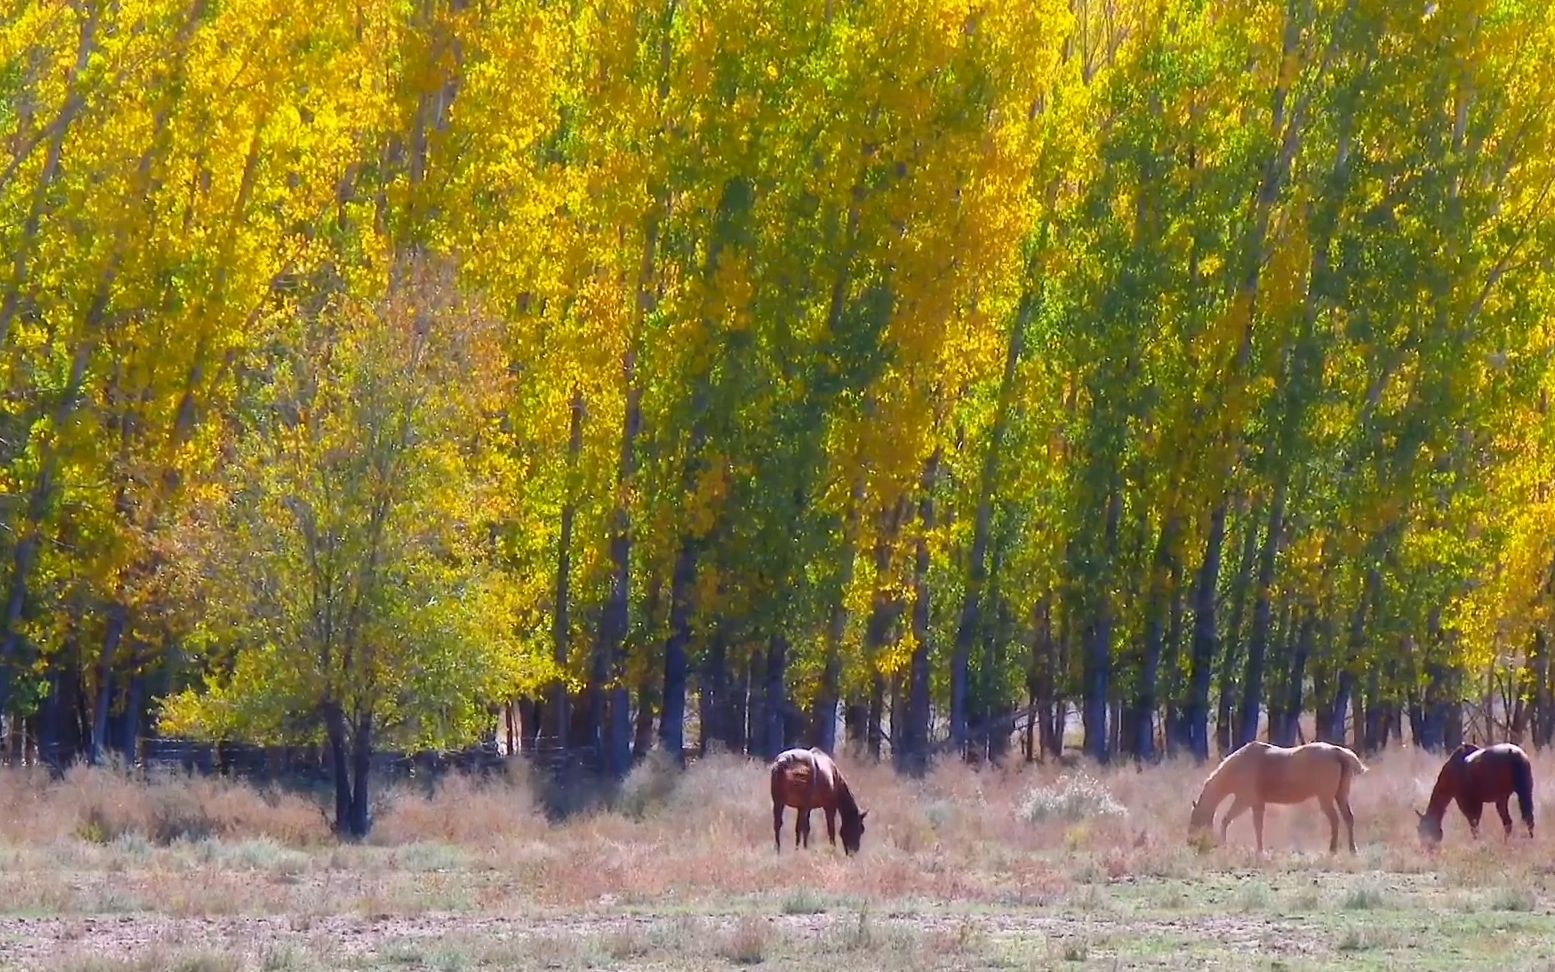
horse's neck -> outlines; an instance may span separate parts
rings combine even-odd
[[[860,814],[857,805],[846,783],[839,774],[834,774],[833,779],[834,790],[839,810],[845,818],[855,818]]]
[[[1426,810],[1426,817],[1439,819],[1445,812],[1447,806],[1454,797],[1461,782],[1460,778],[1463,768],[1461,761],[1457,763],[1450,762],[1442,769],[1433,788]]]
[[[1212,816],[1216,808],[1235,788],[1235,779],[1240,773],[1238,766],[1231,763],[1229,758],[1219,765],[1204,782],[1200,795],[1196,803],[1199,815],[1207,817]]]

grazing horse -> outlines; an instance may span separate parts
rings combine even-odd
[[[780,852],[784,806],[793,807],[797,812],[795,838],[796,846],[808,846],[810,811],[824,809],[830,842],[835,846],[837,839],[836,817],[840,814],[843,849],[849,856],[859,850],[867,811],[860,811],[848,786],[832,758],[821,749],[789,749],[778,755],[771,765],[770,774],[775,844]]]
[[[1455,800],[1469,823],[1472,836],[1477,839],[1483,803],[1494,802],[1509,839],[1514,827],[1507,803],[1514,792],[1517,796],[1521,815],[1531,839],[1534,833],[1533,782],[1530,760],[1521,747],[1508,743],[1494,745],[1481,749],[1466,742],[1451,754],[1440,771],[1425,812],[1419,813],[1418,833],[1424,842],[1433,846],[1443,839],[1443,818],[1449,802]]]
[[[1330,853],[1338,851],[1338,823],[1341,815],[1346,825],[1350,851],[1355,854],[1354,819],[1348,800],[1352,779],[1368,769],[1356,754],[1343,747],[1317,741],[1289,749],[1254,740],[1228,755],[1209,776],[1191,810],[1190,832],[1201,832],[1211,827],[1216,809],[1229,794],[1235,801],[1221,822],[1220,839],[1224,843],[1230,822],[1246,810],[1252,811],[1258,853],[1263,854],[1263,825],[1265,804],[1295,804],[1316,797],[1331,826]]]

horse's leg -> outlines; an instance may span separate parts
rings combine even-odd
[[[1482,812],[1482,803],[1472,802],[1461,795],[1456,798],[1460,809],[1469,823],[1472,838],[1477,840],[1479,824]]]
[[[1339,834],[1339,815],[1336,809],[1334,798],[1320,797],[1319,804],[1329,823],[1331,835],[1330,844],[1330,853],[1337,853]]]
[[[774,838],[776,850],[780,853],[781,849],[781,840],[780,838],[783,820],[783,803],[774,801],[773,814]]]
[[[1512,833],[1513,825],[1508,803],[1509,797],[1505,796],[1495,802],[1495,806],[1504,826],[1504,832],[1505,838],[1509,839]]]
[[[1261,800],[1252,805],[1252,816],[1255,832],[1256,850],[1260,856],[1264,853],[1263,830],[1265,805]]]
[[[828,836],[831,846],[836,847],[836,808],[833,806],[827,806],[824,811]]]
[[[1238,794],[1233,800],[1232,805],[1222,820],[1220,833],[1221,843],[1226,843],[1228,829],[1233,820],[1242,813],[1250,809],[1250,805]]]
[[[1354,816],[1348,801],[1348,790],[1338,798],[1338,809],[1343,818],[1346,825],[1349,849],[1352,855],[1357,853],[1354,832]]]

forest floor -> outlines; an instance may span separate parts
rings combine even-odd
[[[1184,840],[1187,810],[1205,771],[1190,764],[1086,773],[1041,766],[979,771],[945,764],[919,782],[843,761],[870,816],[862,854],[850,860],[826,845],[820,814],[809,850],[793,852],[791,811],[781,855],[774,855],[763,767],[730,757],[702,761],[680,778],[650,766],[634,775],[612,806],[549,821],[526,782],[449,780],[431,794],[407,788],[385,795],[370,842],[339,846],[309,799],[200,778],[138,782],[107,771],[76,771],[57,784],[19,770],[0,775],[0,968],[38,970],[593,969],[1156,969],[1555,969],[1555,849],[1544,836],[1503,841],[1492,812],[1485,839],[1472,843],[1461,817],[1448,817],[1446,845],[1429,855],[1415,842],[1413,806],[1423,806],[1437,762],[1424,754],[1399,752],[1378,757],[1354,790],[1359,854],[1327,854],[1327,824],[1312,806],[1270,810],[1265,857],[1252,853],[1250,823],[1234,825],[1227,846],[1200,851]],[[1536,800],[1541,821],[1555,805],[1554,766],[1538,761]]]

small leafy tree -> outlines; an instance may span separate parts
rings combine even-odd
[[[446,298],[452,289],[423,274],[376,308],[346,302],[300,319],[272,359],[262,396],[234,437],[226,476],[193,503],[183,538],[185,592],[198,609],[191,642],[207,661],[204,683],[168,698],[161,716],[165,730],[207,738],[243,738],[269,743],[327,742],[333,760],[338,834],[360,839],[370,827],[368,779],[375,744],[446,748],[475,741],[489,719],[488,701],[510,696],[520,671],[508,634],[514,614],[509,589],[495,563],[502,497],[512,495],[493,459],[506,378],[498,334],[484,319]]]

